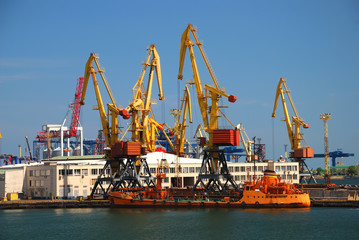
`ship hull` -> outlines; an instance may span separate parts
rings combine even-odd
[[[307,201],[301,201],[302,197],[298,199],[297,195],[297,200],[287,201],[283,201],[283,196],[276,198],[272,196],[271,200],[263,201],[248,201],[246,202],[243,198],[239,201],[234,202],[214,201],[179,200],[149,199],[141,199],[133,198],[125,194],[118,192],[113,192],[109,194],[109,199],[112,207],[127,208],[302,208],[309,207],[310,203],[309,196],[308,197],[309,202]]]

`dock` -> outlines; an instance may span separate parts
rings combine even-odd
[[[15,200],[13,201],[1,201],[0,204],[0,209],[34,209],[57,208],[106,208],[110,207],[110,204],[108,200],[81,200],[83,201],[75,200]]]

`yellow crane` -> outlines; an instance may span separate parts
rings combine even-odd
[[[304,173],[305,168],[309,173],[310,178],[309,181],[310,183],[312,179],[316,184],[316,181],[313,175],[304,160],[306,158],[314,158],[314,153],[313,149],[308,146],[304,138],[301,133],[301,127],[305,128],[309,128],[309,125],[305,123],[303,119],[300,118],[297,112],[286,84],[286,80],[281,77],[277,87],[273,110],[272,114],[272,118],[275,118],[276,110],[279,99],[281,97],[284,114],[284,120],[286,124],[287,130],[288,135],[292,151],[290,154],[290,158],[294,161],[299,162],[300,182],[304,181],[304,178],[307,174]],[[285,99],[285,93],[289,100],[294,113],[294,117],[290,118],[287,106]],[[302,148],[301,141],[304,141],[307,146]]]
[[[141,166],[145,165],[144,175],[140,175],[140,167],[136,167],[136,162],[141,154],[140,144],[136,142],[120,142],[119,137],[118,116],[122,107],[119,108],[116,103],[108,83],[104,75],[104,72],[99,63],[98,58],[94,53],[91,53],[85,67],[84,81],[83,85],[82,96],[80,104],[84,105],[87,88],[90,76],[92,77],[94,87],[98,106],[96,108],[99,112],[101,122],[106,144],[105,157],[107,161],[103,169],[97,179],[92,191],[91,196],[95,195],[98,185],[102,190],[105,197],[111,189],[114,190],[121,186],[129,186],[133,187],[138,186],[142,187],[142,180],[148,185],[155,185],[154,180],[150,172],[145,160],[141,159],[137,165]],[[111,103],[107,105],[107,112],[105,109],[102,99],[98,82],[96,76],[97,73],[99,73],[108,93]],[[111,181],[106,190],[103,185],[103,184],[109,181]],[[105,174],[107,168],[110,168],[110,177]],[[123,119],[128,119],[129,115],[123,115]]]
[[[131,124],[130,126],[132,134],[131,138],[133,142],[139,143],[141,147],[141,155],[144,155],[146,151],[152,152],[156,150],[155,144],[158,133],[158,129],[162,129],[164,127],[155,121],[151,108],[151,106],[156,103],[151,99],[152,95],[153,81],[154,75],[156,74],[159,93],[159,100],[164,100],[165,98],[163,94],[160,57],[154,44],[152,44],[147,50],[147,54],[141,74],[132,90],[132,99],[127,107],[119,111],[120,116],[121,115],[126,119],[131,118]],[[126,163],[124,175],[127,180],[133,176],[137,176],[149,185],[153,184],[153,178],[150,173],[148,165],[145,158],[139,155]],[[145,85],[144,77],[149,66],[149,75],[146,87]],[[172,148],[174,149],[174,147],[170,141],[169,137],[164,133]]]
[[[184,88],[184,93],[183,97],[181,101],[181,105],[180,109],[172,109],[171,111],[171,115],[174,115],[175,122],[173,130],[175,137],[175,146],[176,154],[179,156],[183,156],[184,152],[185,135],[187,124],[187,116],[189,116],[189,123],[192,123],[192,115],[191,98],[189,89],[187,83]],[[182,116],[182,120],[181,122],[181,118]]]
[[[246,152],[246,160],[247,162],[251,162],[252,160],[256,160],[257,156],[256,155],[252,155],[252,147],[253,141],[250,140],[243,126],[243,124],[238,124],[236,128],[237,129],[239,130],[240,138]],[[244,137],[245,135],[246,139]]]
[[[225,117],[223,113],[220,111],[218,102],[221,97],[227,98],[229,102],[235,102],[237,98],[233,95],[228,95],[224,90],[220,88],[218,84],[212,68],[208,60],[201,43],[199,41],[195,30],[191,24],[189,24],[181,37],[180,55],[178,80],[183,80],[183,75],[182,75],[187,47],[190,55],[194,84],[196,88],[197,97],[205,131],[209,134],[209,140],[207,145],[208,149],[205,152],[202,166],[209,166],[208,168],[202,167],[197,181],[194,186],[194,189],[200,184],[204,186],[207,190],[213,189],[222,191],[227,190],[227,183],[230,182],[234,188],[237,188],[232,176],[229,172],[226,163],[223,151],[219,150],[218,146],[226,143],[218,141],[218,139],[215,131],[218,130],[218,118],[221,116],[220,113]],[[201,82],[194,53],[193,46],[197,45],[207,68],[213,82],[214,86],[206,84],[203,86]],[[217,134],[233,134],[238,136],[238,132],[234,130],[232,131],[223,131]],[[219,177],[224,177],[226,183],[222,184]],[[190,34],[191,32],[195,42],[190,39]],[[207,99],[211,99],[210,106]],[[204,180],[207,182],[205,185]],[[231,123],[233,127],[235,126]]]
[[[148,53],[141,74],[132,90],[133,94],[132,100],[128,106],[124,109],[120,109],[120,115],[124,116],[125,118],[129,118],[130,114],[132,115],[131,126],[132,137],[132,141],[136,142],[140,142],[142,147],[146,147],[146,139],[150,139],[152,137],[146,135],[151,133],[151,131],[147,131],[149,123],[149,115],[151,114],[153,119],[153,115],[151,109],[151,104],[155,104],[151,100],[152,93],[153,79],[153,75],[156,73],[159,92],[159,100],[163,100],[166,98],[163,96],[162,81],[160,59],[159,55],[154,44],[153,44],[147,49]],[[150,67],[149,78],[148,77],[147,87],[144,86],[144,77],[148,66]],[[151,151],[152,148],[147,150]]]
[[[204,138],[206,141],[208,138],[208,136],[202,125],[203,124],[199,124],[197,127],[193,138]]]
[[[82,95],[80,103],[81,105],[85,104],[84,100],[86,95],[87,88],[90,76],[91,75],[95,91],[97,103],[98,104],[97,109],[99,111],[102,127],[104,134],[107,148],[111,148],[118,140],[118,119],[119,109],[117,106],[108,83],[104,75],[104,70],[100,66],[98,59],[99,58],[95,53],[91,53],[85,67],[84,79],[83,86]],[[111,115],[111,126],[103,103],[98,82],[96,77],[96,73],[99,73],[103,82],[105,86],[112,103],[107,105],[109,111]],[[92,63],[95,63],[97,70],[96,70]]]

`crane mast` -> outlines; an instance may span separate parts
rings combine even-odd
[[[230,183],[236,189],[238,188],[236,184],[233,180],[233,176],[229,173],[223,151],[218,147],[229,142],[220,142],[224,139],[219,135],[233,135],[235,139],[238,139],[238,143],[233,144],[239,144],[238,130],[221,130],[216,133],[218,129],[218,118],[220,117],[218,100],[222,97],[226,97],[232,103],[236,101],[236,96],[226,94],[225,91],[219,88],[215,75],[202,46],[198,39],[196,31],[191,24],[189,24],[181,37],[180,55],[178,80],[183,80],[183,75],[182,75],[187,47],[190,56],[193,78],[196,89],[197,98],[205,131],[209,134],[209,140],[205,152],[200,173],[199,174],[198,179],[194,186],[194,190],[199,185],[203,185],[206,190],[212,190],[227,191],[228,189],[227,183]],[[197,45],[213,82],[214,86],[205,84],[203,88],[199,74],[193,48],[194,45]],[[211,99],[211,106],[208,106],[207,98]],[[225,184],[222,184],[220,178],[221,178],[226,180]],[[195,42],[190,39],[190,34],[191,32]]]
[[[326,179],[328,184],[330,184],[330,174],[329,155],[328,138],[328,120],[331,119],[331,114],[321,114],[320,117],[320,119],[322,119],[324,123],[324,139],[325,157],[325,179]]]

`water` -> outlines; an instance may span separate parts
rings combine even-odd
[[[331,183],[333,183],[339,185],[359,185],[359,178],[345,178],[343,179],[331,179]],[[315,180],[319,183],[326,183],[326,180],[324,179],[317,179]]]
[[[106,209],[63,209],[19,210],[0,210],[0,239],[109,239],[226,239],[326,239],[351,239],[359,234],[359,209],[345,208],[276,209],[173,209],[169,210],[141,209]]]

